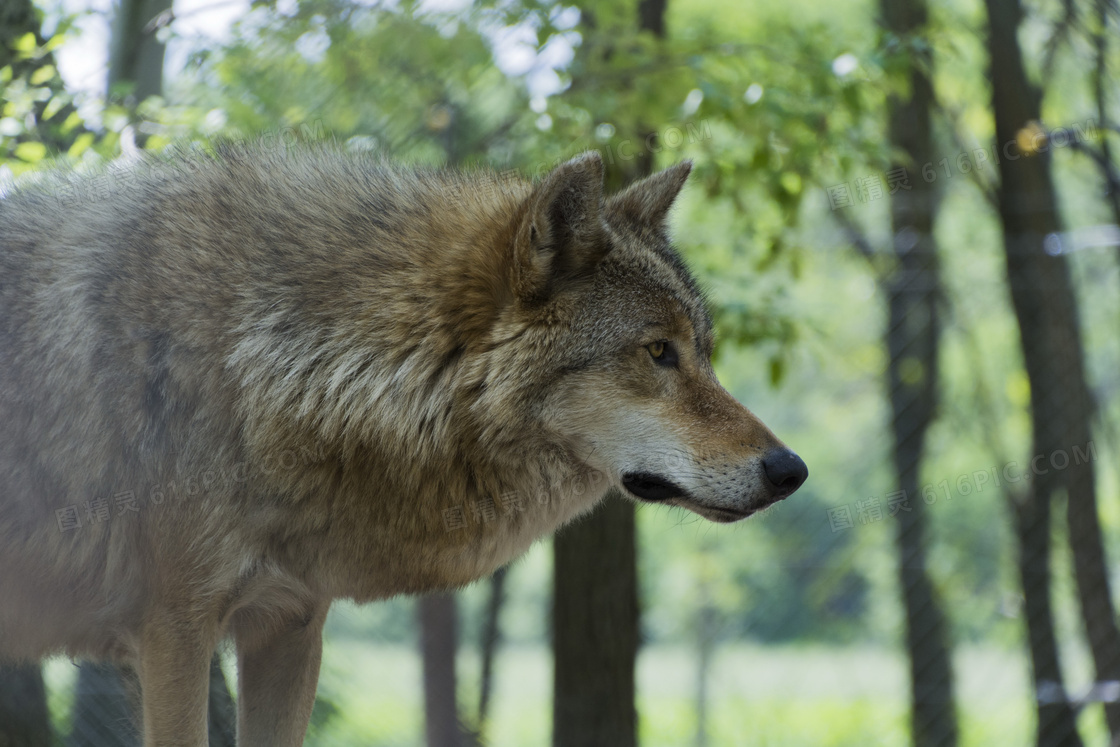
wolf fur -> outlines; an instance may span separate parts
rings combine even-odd
[[[666,235],[666,214],[690,171],[684,162],[604,200],[602,162],[594,153],[563,163],[537,184],[493,174],[403,169],[340,150],[321,148],[274,154],[245,150],[126,172],[101,199],[60,207],[57,187],[24,190],[0,200],[0,655],[22,660],[59,652],[129,661],[140,677],[145,745],[205,745],[208,661],[220,638],[232,636],[238,655],[240,745],[301,745],[316,690],[323,620],[335,597],[363,601],[462,585],[485,576],[619,487],[636,499],[688,508],[715,521],[737,520],[789,494],[805,480],[805,465],[718,384],[709,363],[713,334],[700,292]]]

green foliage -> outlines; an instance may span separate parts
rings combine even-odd
[[[523,87],[496,70],[490,49],[479,28],[493,15],[480,8],[460,14],[419,12],[406,3],[393,9],[329,2],[301,2],[290,17],[270,4],[259,4],[236,26],[234,40],[227,48],[196,57],[188,76],[176,86],[182,100],[198,111],[220,112],[224,131],[249,136],[320,122],[330,136],[364,148],[376,148],[410,161],[443,162],[494,161],[494,154],[512,147],[506,139],[512,120],[527,102]]]
[[[73,165],[85,161],[100,162],[119,154],[121,134],[129,123],[131,113],[118,106],[103,107],[101,114],[102,128],[94,129],[78,114],[78,99],[66,89],[54,61],[54,54],[70,37],[77,16],[65,15],[56,21],[54,35],[42,41],[34,31],[28,31],[13,38],[6,47],[0,47],[0,62],[8,61],[0,70],[0,168],[17,177],[30,173],[50,162]]]

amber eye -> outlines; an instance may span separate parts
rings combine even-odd
[[[661,340],[652,343],[646,346],[651,356],[658,364],[666,366],[676,366],[678,361],[676,352],[671,343],[665,340]]]

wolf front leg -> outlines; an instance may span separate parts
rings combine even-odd
[[[210,658],[216,643],[216,630],[199,628],[196,616],[191,613],[177,614],[172,610],[162,610],[148,617],[142,628],[137,672],[140,681],[142,702],[143,736],[145,747],[204,747],[208,744],[207,715]]]
[[[314,703],[322,650],[322,631],[329,605],[325,603],[312,610],[307,616],[292,620],[279,628],[271,628],[266,635],[248,625],[235,625],[234,632],[238,655],[238,747],[296,747],[302,745]]]

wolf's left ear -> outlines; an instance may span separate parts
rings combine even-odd
[[[592,150],[558,166],[534,189],[516,238],[515,253],[515,289],[518,297],[529,302],[543,300],[551,295],[557,282],[591,272],[610,248],[601,214],[603,199],[603,166],[601,156]]]
[[[682,188],[692,168],[692,161],[686,160],[678,164],[636,182],[620,193],[610,198],[607,204],[610,211],[624,216],[638,225],[650,225],[659,228],[663,226],[669,210]]]

